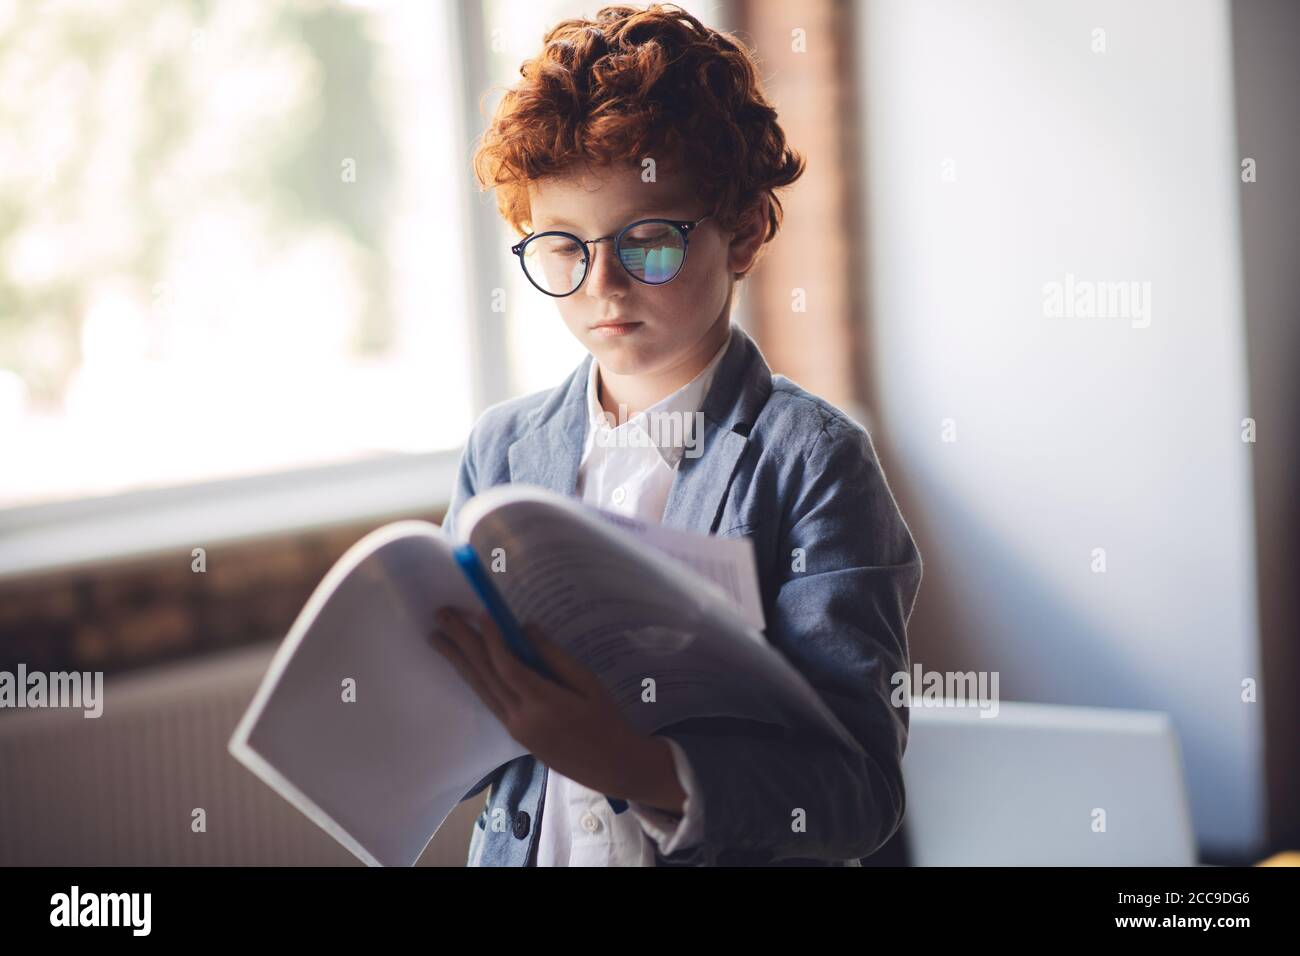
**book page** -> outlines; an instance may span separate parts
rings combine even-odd
[[[595,515],[630,532],[643,542],[686,565],[707,580],[718,586],[732,601],[747,624],[760,631],[766,626],[752,544],[748,538],[721,537],[682,530],[635,519],[603,509],[588,506]]]

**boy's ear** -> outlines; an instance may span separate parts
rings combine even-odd
[[[742,213],[730,243],[728,253],[728,268],[730,273],[734,275],[747,273],[753,266],[768,230],[768,196],[762,195]]]

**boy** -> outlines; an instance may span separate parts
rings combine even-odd
[[[805,163],[786,144],[749,51],[674,6],[605,7],[591,20],[562,21],[503,99],[475,157],[476,171],[522,239],[512,250],[538,293],[553,297],[565,325],[591,354],[558,388],[499,404],[483,414],[470,435],[445,523],[450,529],[464,500],[496,483],[527,482],[644,519],[709,533],[753,537],[770,643],[800,670],[865,748],[865,758],[828,739],[735,718],[694,718],[644,737],[627,724],[596,677],[534,629],[531,636],[557,679],[547,680],[510,656],[490,619],[443,612],[432,639],[529,754],[496,769],[464,796],[490,789],[470,841],[469,865],[857,865],[896,832],[905,811],[901,764],[908,728],[907,709],[890,706],[891,676],[910,668],[905,629],[921,579],[921,559],[883,475],[867,432],[835,408],[770,370],[751,338],[729,319],[734,287],[779,229],[781,206],[774,191],[798,179]],[[650,427],[660,420],[702,421],[702,431]]]

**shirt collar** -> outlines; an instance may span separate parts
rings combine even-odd
[[[610,425],[611,416],[605,412],[597,397],[599,366],[593,355],[587,377],[586,400],[588,412],[587,446],[584,452],[584,458],[598,438],[615,445],[635,430],[641,433],[633,439],[637,446],[654,445],[668,466],[675,467],[684,453],[684,444],[671,439],[684,435],[683,428],[693,429],[698,441],[700,433],[694,420],[702,406],[718,367],[730,344],[732,333],[729,324],[727,337],[704,369],[687,384],[616,427]],[[683,417],[679,427],[667,427],[663,418],[659,428],[651,427],[654,417],[666,415]]]

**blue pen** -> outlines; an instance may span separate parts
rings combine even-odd
[[[453,548],[453,557],[498,627],[508,647],[522,660],[531,667],[548,678],[555,679],[525,635],[523,630],[480,562],[476,553],[471,546],[464,544]],[[616,814],[624,812],[628,806],[626,801],[606,796],[607,800]]]

